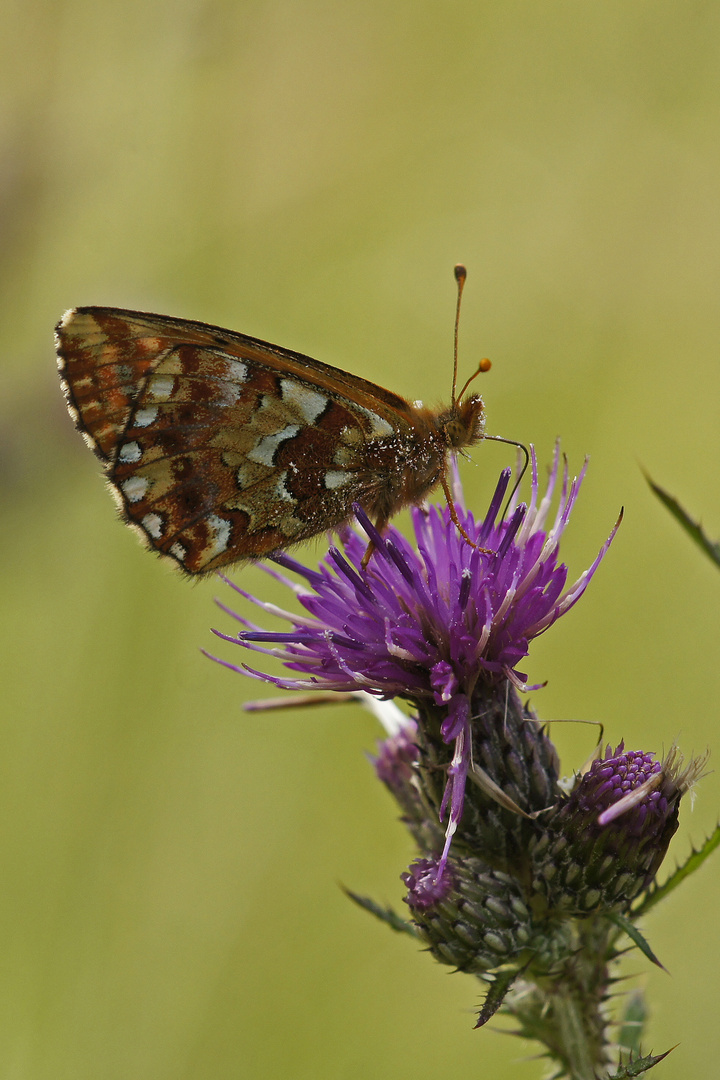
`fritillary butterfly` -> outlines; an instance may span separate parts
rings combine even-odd
[[[349,373],[287,349],[219,327],[161,315],[104,307],[79,307],[66,312],[56,329],[59,372],[70,413],[81,434],[101,461],[124,520],[138,532],[147,545],[191,575],[204,574],[236,561],[256,559],[339,526],[351,516],[353,504],[358,502],[382,529],[392,515],[406,505],[419,503],[438,482],[449,495],[446,474],[449,454],[484,438],[484,407],[480,395],[464,395],[468,384],[446,409],[431,410]],[[460,300],[465,271],[456,267]]]

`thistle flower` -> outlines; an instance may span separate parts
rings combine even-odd
[[[566,566],[558,560],[559,543],[579,493],[587,465],[571,484],[557,444],[547,484],[541,493],[536,454],[531,447],[532,478],[530,503],[520,505],[515,494],[501,513],[511,479],[509,468],[502,473],[485,517],[479,522],[465,509],[455,473],[457,515],[472,547],[453,524],[448,506],[412,510],[416,548],[392,525],[380,536],[360,507],[356,507],[357,521],[376,548],[366,572],[360,568],[368,540],[350,529],[342,535],[343,552],[333,546],[317,571],[306,567],[287,554],[275,555],[273,562],[305,579],[310,588],[299,588],[277,571],[269,571],[295,591],[307,615],[292,614],[257,599],[229,581],[232,588],[266,612],[287,619],[293,629],[283,632],[263,631],[232,611],[228,612],[248,629],[233,637],[215,631],[218,636],[255,652],[277,657],[299,677],[273,676],[249,666],[219,661],[231,669],[289,690],[365,691],[379,697],[400,697],[411,703],[424,716],[424,735],[453,748],[449,762],[440,745],[431,766],[443,768],[447,779],[436,811],[441,819],[449,818],[438,872],[442,874],[451,841],[462,819],[467,781],[473,761],[481,763],[491,748],[479,744],[478,716],[488,710],[504,712],[508,689],[530,689],[519,665],[527,655],[530,641],[546,630],[579,601],[613,539],[617,524],[590,568],[568,587]],[[544,781],[531,797],[532,775],[521,785],[534,810],[546,805],[550,793]],[[554,521],[546,526],[552,498],[560,481],[560,492]],[[528,770],[527,753],[521,750],[515,764],[522,775]],[[522,777],[510,775],[508,781],[514,790]],[[503,786],[503,771],[492,779]],[[546,747],[541,756],[554,756]]]

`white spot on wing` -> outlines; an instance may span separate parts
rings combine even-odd
[[[157,540],[161,538],[163,533],[164,523],[162,517],[156,513],[149,513],[142,518],[141,524],[146,531],[153,539]]]
[[[210,557],[214,557],[227,549],[229,545],[232,525],[230,521],[223,519],[216,515],[208,515],[206,522],[211,535]]]
[[[126,463],[136,463],[142,459],[142,451],[140,445],[135,441],[131,441],[123,444],[119,451],[118,457],[121,462]]]
[[[352,474],[345,470],[329,470],[325,473],[324,482],[326,489],[333,490],[343,486],[352,480]]]
[[[328,400],[325,395],[308,387],[297,381],[289,378],[285,378],[280,381],[282,401],[295,407],[307,424],[312,424],[323,413],[327,406]]]
[[[176,541],[169,547],[169,552],[178,562],[184,562],[187,552],[184,546],[180,542]]]
[[[247,381],[248,373],[247,365],[242,361],[229,358],[226,362],[226,374],[228,379],[235,382],[243,383]]]
[[[158,406],[151,406],[138,409],[135,414],[134,419],[134,425],[137,427],[146,427],[154,423],[158,415]]]
[[[175,381],[174,377],[165,375],[155,375],[149,380],[148,387],[148,394],[151,399],[158,401],[167,401],[173,393],[174,389]]]
[[[136,502],[141,500],[147,492],[149,485],[148,479],[142,476],[136,475],[128,478],[122,482],[121,487],[124,494],[130,502]]]
[[[286,481],[288,474],[286,469],[276,481],[276,493],[285,501],[295,504],[296,500],[286,487]]]
[[[286,440],[295,436],[300,430],[299,425],[287,425],[284,429],[276,433],[264,436],[247,455],[248,459],[267,466],[272,467],[274,463],[274,457],[281,443]]]

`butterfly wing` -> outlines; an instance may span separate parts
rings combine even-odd
[[[344,371],[259,340],[206,324],[138,312],[96,307],[70,310],[57,327],[59,367],[68,405],[77,426],[101,460],[125,518],[157,552],[169,556],[190,574],[204,573],[237,560],[255,558],[315,535],[348,519],[354,501],[379,514],[393,504],[403,462],[428,458],[428,425],[419,412],[397,395]],[[437,471],[438,451],[431,447],[429,469]]]

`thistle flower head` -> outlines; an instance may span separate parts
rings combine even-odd
[[[611,536],[590,568],[567,588],[567,567],[558,561],[558,545],[580,490],[585,470],[570,485],[566,462],[560,471],[560,454],[557,446],[545,491],[541,493],[536,456],[532,453],[531,499],[527,505],[517,503],[517,497],[500,513],[512,476],[508,468],[501,475],[485,517],[480,521],[462,507],[458,483],[458,520],[475,546],[469,544],[452,524],[448,506],[413,509],[415,547],[391,524],[381,536],[359,506],[355,508],[358,522],[376,548],[366,572],[360,568],[368,539],[349,529],[342,534],[343,552],[333,546],[317,570],[309,569],[287,554],[275,555],[273,562],[305,579],[309,588],[299,588],[275,571],[274,575],[294,589],[308,616],[292,615],[231,587],[269,613],[287,618],[293,630],[277,633],[262,630],[235,616],[250,629],[229,640],[251,650],[277,656],[301,677],[276,677],[243,665],[231,668],[290,690],[364,690],[385,697],[399,696],[414,702],[429,701],[444,707],[459,694],[470,695],[478,679],[506,678],[523,690],[527,676],[517,667],[527,655],[530,642],[566,613],[581,597],[611,541]],[[546,526],[551,500],[559,481],[562,486],[554,522]]]
[[[306,614],[293,614],[263,602],[229,582],[232,588],[269,614],[287,619],[292,629],[279,632],[265,630],[230,612],[245,628],[235,638],[215,631],[220,637],[251,651],[278,657],[296,676],[273,676],[250,666],[219,661],[233,670],[289,690],[365,691],[382,698],[400,697],[439,718],[442,741],[454,747],[439,815],[449,812],[446,850],[460,820],[472,754],[472,725],[477,693],[504,684],[527,690],[526,674],[519,669],[532,641],[578,602],[612,541],[617,525],[588,570],[569,586],[567,568],[558,558],[559,543],[576,501],[586,468],[571,483],[557,445],[545,490],[541,490],[536,455],[531,447],[531,492],[528,504],[519,503],[515,494],[503,512],[512,470],[502,472],[485,517],[479,521],[462,506],[462,494],[455,474],[457,516],[469,543],[454,526],[448,506],[413,509],[415,547],[391,524],[381,536],[359,506],[354,509],[365,536],[348,528],[342,535],[343,552],[333,546],[316,571],[281,552],[273,557],[276,564],[299,575],[308,584],[301,588],[275,570],[267,571],[293,589]],[[369,536],[375,549],[367,569],[361,567]],[[558,485],[560,489],[554,520],[548,524],[551,502]]]

